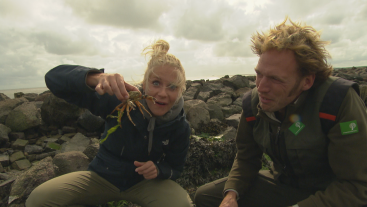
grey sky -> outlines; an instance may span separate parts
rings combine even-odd
[[[252,53],[249,46],[251,34],[267,30],[279,23],[288,15],[294,21],[301,21],[322,31],[322,39],[332,41],[327,48],[333,58],[329,61],[336,67],[367,66],[367,0],[307,0],[199,0],[142,0],[126,1],[104,0],[39,0],[30,2],[26,0],[0,0],[0,90],[23,88],[44,87],[44,74],[53,67],[62,64],[75,64],[98,68],[105,68],[106,72],[121,73],[129,81],[141,81],[146,65],[146,60],[141,54],[142,49],[155,40],[161,38],[167,40],[171,46],[170,52],[178,57],[186,70],[187,79],[211,78],[239,74],[254,74],[253,69],[256,65],[258,57]]]

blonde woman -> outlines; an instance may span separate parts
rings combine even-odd
[[[106,117],[122,102],[129,98],[129,91],[138,91],[137,88],[125,82],[122,75],[105,73],[101,70],[81,66],[69,65],[61,65],[54,68],[47,73],[45,77],[48,88],[57,96],[69,102],[88,109],[94,114],[100,116],[105,119],[105,130],[102,138],[107,138],[100,146],[98,154],[90,164],[88,171],[80,171],[66,174],[43,183],[31,193],[26,203],[27,207],[82,205],[92,205],[103,204],[110,201],[128,200],[143,206],[155,207],[170,206],[191,206],[186,191],[175,182],[182,171],[189,145],[190,128],[185,118],[182,94],[185,89],[185,72],[179,59],[168,53],[169,45],[165,40],[159,40],[143,50],[143,54],[150,57],[142,85],[142,93],[155,98],[155,103],[150,100],[142,99],[138,101],[148,110],[141,113],[139,109],[130,111],[131,121],[125,112],[121,119],[121,126],[112,133],[106,132],[118,124],[118,119]],[[113,112],[116,117],[117,112]]]

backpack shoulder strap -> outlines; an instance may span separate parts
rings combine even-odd
[[[251,127],[255,127],[254,126],[256,119],[254,114],[253,113],[251,101],[252,90],[248,90],[243,96],[242,101],[242,105],[243,113],[245,117],[247,122],[248,122]]]
[[[329,131],[335,124],[336,117],[338,113],[340,107],[350,87],[353,87],[359,95],[360,93],[358,84],[354,82],[340,78],[338,78],[330,85],[324,97],[321,105],[319,111],[319,115],[322,128],[323,132],[327,135]]]

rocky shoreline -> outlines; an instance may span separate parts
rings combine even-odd
[[[80,108],[54,96],[50,91],[39,94],[27,93],[16,93],[13,100],[0,92],[0,206],[24,206],[24,201],[36,186],[54,177],[70,172],[87,169],[88,164],[98,151],[100,138],[104,125],[103,119],[92,114],[88,110]],[[255,87],[255,77],[236,75],[231,77],[226,76],[216,80],[202,80],[186,81],[187,89],[183,96],[185,101],[184,106],[192,131],[190,147],[183,174],[177,181],[182,186],[192,195],[198,186],[227,175],[232,165],[236,152],[236,148],[234,140],[242,109],[241,104],[242,95],[247,91]],[[367,67],[353,67],[333,70],[333,75],[360,83],[361,98],[367,104]]]

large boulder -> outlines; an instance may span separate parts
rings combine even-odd
[[[93,115],[89,110],[85,110],[85,112],[78,118],[77,123],[83,128],[87,131],[90,132],[98,131],[104,124],[104,120],[101,117]]]
[[[200,100],[188,100],[190,101],[185,101],[184,105],[184,109],[187,115],[186,117],[190,124],[190,126],[196,130],[197,129],[200,127],[200,124],[205,124],[209,123],[210,119],[210,115],[206,105],[204,101]]]
[[[12,110],[8,115],[5,124],[14,131],[23,131],[32,128],[37,127],[41,124],[41,120],[40,111],[38,110],[37,109],[36,105],[32,102],[26,102]]]
[[[210,82],[206,82],[202,88],[200,90],[199,94],[197,95],[197,99],[203,100],[205,102],[210,98],[222,92],[222,88],[224,87],[222,83],[218,83],[216,82],[214,83]]]
[[[8,96],[3,93],[0,93],[0,101],[7,100],[5,99],[10,99]]]
[[[200,83],[192,83],[188,89],[184,92],[183,97],[185,101],[190,100],[196,99],[198,94],[199,93],[202,86]]]
[[[64,152],[77,151],[83,152],[89,145],[91,143],[91,139],[87,137],[80,133],[77,133],[72,139],[62,144],[62,146],[60,152]]]
[[[68,152],[62,153],[55,155],[55,156],[52,161],[55,167],[55,172],[56,176],[58,176],[72,172],[77,171],[84,171],[88,169],[89,162],[90,162],[88,157],[83,153],[79,151],[72,151]]]
[[[211,98],[207,101],[208,105],[209,103],[214,104],[219,104],[221,106],[227,106],[231,104],[232,104],[232,99],[230,94],[226,93],[221,93]]]
[[[8,115],[13,109],[22,104],[25,102],[28,102],[28,100],[24,98],[20,98],[16,99],[8,99],[1,101],[0,102],[0,123],[5,124],[6,119]]]
[[[4,142],[8,142],[9,140],[9,136],[8,136],[11,131],[12,130],[8,127],[0,123],[0,143]]]
[[[55,177],[54,167],[53,166],[51,157],[48,157],[38,162],[38,164],[23,172],[14,182],[11,189],[9,197],[8,204],[15,203],[13,204],[20,203],[24,203],[27,198],[32,191],[38,186],[46,181],[51,179]]]
[[[67,125],[68,122],[77,120],[80,115],[84,112],[84,109],[72,104],[70,104],[64,100],[55,96],[52,94],[45,98],[45,99],[41,108],[41,112],[42,120],[50,125],[54,125],[60,127]]]
[[[223,84],[226,86],[228,86],[236,90],[240,88],[249,87],[249,81],[246,76],[239,75],[235,75],[230,78],[226,79],[223,80]]]

